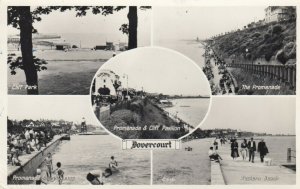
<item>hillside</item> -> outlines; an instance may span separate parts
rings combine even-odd
[[[244,29],[229,33],[213,38],[213,46],[218,52],[222,54],[224,58],[237,58],[241,59],[254,60],[259,58],[263,58],[267,61],[276,60],[283,64],[296,64],[296,20],[290,20],[278,23],[271,23],[264,25]]]

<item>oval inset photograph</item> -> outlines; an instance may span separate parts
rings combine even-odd
[[[111,133],[123,139],[178,139],[191,133],[199,126],[205,117],[210,107],[210,98],[211,92],[208,80],[200,68],[191,60],[178,52],[164,48],[156,47],[144,47],[122,53],[112,58],[100,67],[93,79],[90,93],[93,110],[97,118],[105,129]]]

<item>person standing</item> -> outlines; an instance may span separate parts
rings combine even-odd
[[[245,138],[241,144],[241,152],[243,160],[245,160],[247,157],[248,146],[247,141]]]
[[[251,160],[253,164],[254,162],[254,160],[256,148],[256,144],[254,140],[253,139],[252,137],[251,139],[248,143],[249,155],[249,163]]]
[[[218,146],[217,137],[214,141],[213,146],[214,146],[214,150],[217,151],[218,150]]]
[[[264,143],[264,139],[262,139],[258,144],[258,151],[260,154],[261,163],[262,162],[264,162],[264,158],[267,154],[268,153],[269,153],[268,149],[265,142]]]
[[[233,159],[234,161],[238,156],[239,158],[238,147],[238,143],[236,139],[233,139],[232,143],[231,144],[231,156]]]

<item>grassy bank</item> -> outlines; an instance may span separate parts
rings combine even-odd
[[[281,82],[276,79],[274,79],[261,75],[252,73],[239,68],[228,68],[228,69],[232,74],[235,79],[236,79],[238,86],[239,89],[237,94],[240,95],[294,95],[295,91],[285,84]],[[268,90],[264,89],[258,90],[260,89],[253,89],[253,85],[260,86],[280,86],[279,90],[270,89]],[[250,89],[243,89],[243,85],[251,86],[250,87]]]
[[[267,61],[276,60],[283,64],[288,63],[296,63],[296,21],[294,20],[287,21],[278,23],[271,23],[256,27],[253,27],[228,33],[214,38],[214,48],[218,50],[225,58],[244,58],[250,60],[254,60],[260,58],[264,59]]]
[[[179,128],[179,124],[172,119],[164,112],[160,109],[154,105],[147,99],[142,100],[137,100],[132,102],[128,108],[122,108],[115,111],[111,113],[111,116],[107,119],[100,122],[109,130],[109,131],[122,138],[131,139],[153,139],[178,138],[186,134],[185,130]],[[139,130],[119,130],[115,127],[123,127],[127,128],[129,127],[142,128]],[[175,130],[169,130],[165,128],[178,128]],[[157,126],[156,129],[151,128],[151,126]]]

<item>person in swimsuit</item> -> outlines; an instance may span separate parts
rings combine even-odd
[[[48,153],[46,159],[45,158],[45,162],[47,169],[47,173],[48,177],[52,178],[50,177],[52,177],[52,173],[53,167],[51,153]]]
[[[109,168],[111,168],[113,170],[117,170],[118,168],[118,164],[116,160],[115,161],[114,156],[111,156],[111,162],[109,164]]]
[[[61,163],[59,162],[57,162],[56,166],[58,167],[52,172],[56,172],[57,173],[57,177],[59,185],[61,185],[63,181],[64,177],[64,172],[61,168]]]
[[[86,179],[93,185],[104,185],[104,181],[103,179],[108,177],[112,175],[112,172],[110,168],[106,168],[104,172],[101,170],[95,170],[91,171],[87,174]]]

